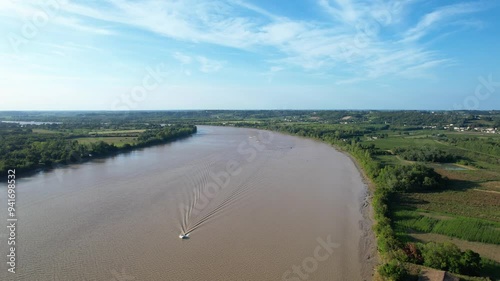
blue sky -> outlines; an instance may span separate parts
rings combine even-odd
[[[216,109],[500,109],[500,4],[496,1],[366,0],[301,0],[275,1],[213,0],[209,1],[129,0],[66,0],[26,1],[6,0],[0,2],[0,31],[3,36],[0,42],[0,110],[121,110]]]

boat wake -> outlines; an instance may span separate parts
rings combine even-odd
[[[262,171],[268,161],[277,155],[272,153],[260,158],[258,163],[242,167],[242,173],[231,177],[228,185],[220,188],[217,192],[214,197],[207,194],[207,186],[215,181],[211,176],[211,170],[215,165],[217,161],[205,161],[194,168],[195,172],[185,177],[186,185],[190,187],[192,192],[185,193],[185,197],[183,201],[188,204],[181,204],[181,215],[182,219],[180,224],[181,236],[190,234],[218,217],[228,213],[233,208],[246,200],[259,189],[265,187],[265,178]],[[280,150],[279,154],[283,153]]]

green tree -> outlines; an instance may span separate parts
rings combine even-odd
[[[474,276],[478,276],[480,273],[482,268],[481,259],[480,255],[470,250],[466,250],[462,255],[460,261],[461,266],[460,273],[466,275]]]
[[[391,260],[391,261],[379,267],[378,271],[380,275],[389,281],[397,281],[404,280],[407,275],[407,271],[402,263],[396,260]]]
[[[424,265],[430,267],[455,273],[460,273],[461,263],[461,252],[459,248],[454,244],[448,242],[440,243],[431,242],[424,245],[422,252],[422,256],[424,260]]]

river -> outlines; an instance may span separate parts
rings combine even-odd
[[[6,262],[1,263],[0,280],[115,280],[187,280],[191,281],[222,280],[369,280],[372,269],[367,257],[371,256],[372,237],[369,233],[370,223],[363,217],[363,203],[368,192],[359,172],[349,157],[322,143],[307,139],[251,129],[199,126],[197,135],[171,143],[37,174],[17,180],[16,274],[8,273]],[[7,261],[7,229],[2,228],[0,247],[3,259]],[[0,189],[2,218],[7,218],[6,183]],[[179,234],[189,234],[189,239],[180,239]]]

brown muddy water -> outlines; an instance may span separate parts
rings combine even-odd
[[[135,151],[114,157],[37,174],[17,181],[17,259],[15,275],[7,272],[7,229],[1,229],[0,251],[3,257],[0,280],[103,280],[107,281],[144,280],[294,280],[370,280],[371,268],[366,260],[370,250],[369,224],[362,215],[363,203],[367,191],[359,172],[350,158],[325,144],[306,139],[250,129],[199,126],[199,134],[174,143]],[[2,219],[7,218],[6,183],[0,189]],[[179,239],[180,233],[189,233],[189,239]]]

